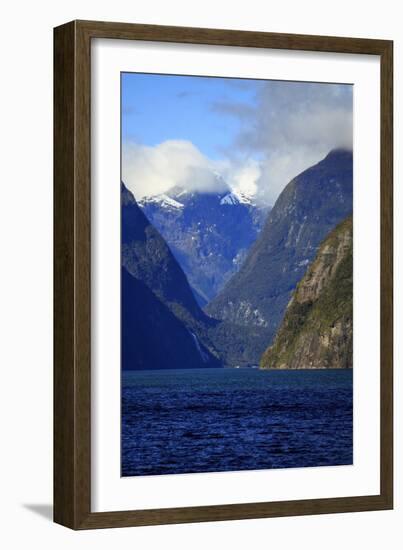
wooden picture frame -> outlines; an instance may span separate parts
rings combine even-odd
[[[393,377],[392,373],[393,349],[393,278],[392,204],[393,186],[393,42],[383,40],[285,34],[84,21],[74,21],[58,27],[54,31],[54,337],[54,521],[73,529],[102,528],[286,516],[391,509],[393,505]],[[90,126],[91,40],[95,38],[167,42],[322,52],[352,53],[380,56],[381,72],[381,364],[381,451],[380,494],[367,496],[175,508],[91,513],[91,413],[91,372],[90,368],[91,346],[90,230],[91,210],[90,179]]]

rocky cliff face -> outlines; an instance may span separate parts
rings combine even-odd
[[[272,346],[268,348],[262,357],[260,366],[267,369],[336,368],[352,368],[353,334],[352,330],[353,318],[353,258],[352,254],[353,242],[352,220],[350,216],[335,228],[322,243],[314,261],[298,285],[288,306],[283,320]]]
[[[263,352],[273,339],[295,287],[305,273],[308,266],[314,259],[321,242],[329,232],[352,212],[352,185],[353,163],[352,152],[345,150],[333,150],[321,162],[305,171],[288,183],[276,202],[259,237],[251,248],[239,272],[231,278],[219,295],[206,308],[207,313],[213,317],[246,327],[253,325],[259,330],[262,337],[259,344],[254,347],[255,361],[258,362]]]

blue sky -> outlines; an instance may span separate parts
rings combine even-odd
[[[288,182],[302,171],[319,161],[332,149],[338,147],[352,148],[353,90],[352,85],[300,82],[234,79],[209,77],[122,73],[122,178],[136,198],[165,192],[175,184],[205,192],[214,192],[217,181],[215,174],[219,173],[231,188],[255,196],[257,201],[272,204]]]
[[[214,159],[222,156],[222,150],[230,146],[241,126],[241,122],[237,117],[225,116],[216,108],[221,104],[227,103],[242,104],[252,108],[256,101],[256,94],[260,81],[206,77],[196,77],[127,73],[122,73],[122,137],[124,142],[133,141],[146,145],[153,146],[170,139],[185,140],[191,141],[204,154]]]

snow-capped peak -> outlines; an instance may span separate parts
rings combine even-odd
[[[255,204],[252,195],[240,191],[236,191],[234,192],[238,199],[240,203],[244,204],[248,204],[250,205]]]
[[[240,201],[239,200],[235,193],[231,192],[232,193],[227,194],[220,200],[220,204],[222,205],[226,204],[227,205],[234,205],[239,204]]]
[[[165,194],[160,194],[158,195],[145,197],[140,200],[139,203],[140,206],[144,206],[147,204],[156,204],[164,208],[179,209],[183,209],[184,205],[178,201],[172,198]]]
[[[220,204],[223,205],[223,204],[232,205],[242,204],[251,205],[253,204],[252,198],[248,195],[244,193],[234,190],[232,192],[226,195],[221,199]]]

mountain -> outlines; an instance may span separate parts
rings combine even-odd
[[[321,245],[314,261],[298,285],[288,306],[283,320],[272,346],[264,353],[260,364],[261,368],[279,369],[322,368],[345,368],[352,367],[353,337],[352,329],[353,317],[353,229],[352,218],[350,217],[335,228]]]
[[[190,288],[185,275],[178,264],[166,242],[149,221],[137,204],[131,192],[122,184],[121,208],[122,212],[122,231],[121,235],[122,253],[122,264],[130,274],[142,282],[155,293],[158,298],[172,309],[181,310],[184,314],[188,314],[197,319],[204,318],[204,314],[198,305]]]
[[[211,322],[196,302],[185,275],[161,235],[151,224],[139,207],[130,191],[122,184],[121,191],[121,205],[122,219],[121,223],[122,265],[124,270],[122,278],[122,323],[130,323],[124,327],[126,343],[131,339],[137,343],[143,330],[150,331],[149,337],[144,340],[144,345],[169,340],[172,347],[183,344],[187,350],[193,348],[193,360],[191,366],[198,366],[203,355],[203,366],[221,366],[207,332]],[[155,350],[141,351],[144,362],[129,363],[128,367],[124,364],[124,368],[140,368],[138,365],[146,364],[147,357],[154,357]],[[139,311],[139,303],[144,309],[144,329],[138,329],[141,318]],[[134,360],[136,356],[133,350],[122,358],[130,357]],[[132,349],[131,344],[123,344],[125,349]],[[153,315],[160,317],[151,323]],[[127,330],[132,331],[128,341]],[[172,357],[173,349],[166,357]],[[128,278],[129,274],[135,282]],[[129,325],[133,322],[133,330]],[[187,332],[187,337],[182,336]],[[162,349],[166,348],[161,343]]]
[[[187,277],[198,303],[203,307],[219,292],[232,275],[238,271],[250,247],[257,237],[267,213],[267,207],[258,207],[251,196],[230,189],[221,179],[217,184],[218,192],[198,192],[187,191],[182,187],[176,186],[166,193],[141,199],[139,205],[147,217],[164,238]]]
[[[206,308],[206,312],[213,317],[243,326],[255,326],[261,328],[262,339],[253,352],[256,362],[271,341],[283,316],[293,291],[314,258],[321,242],[332,229],[352,212],[352,191],[353,159],[351,151],[339,149],[330,152],[322,161],[303,172],[287,184],[274,205],[258,238],[250,250],[239,272],[233,276],[218,296],[210,302]]]
[[[134,277],[122,266],[122,346],[121,357],[123,370],[167,369],[172,368],[200,368],[218,366],[217,362],[198,340],[195,334],[188,330],[182,322],[156,296],[143,282]]]

